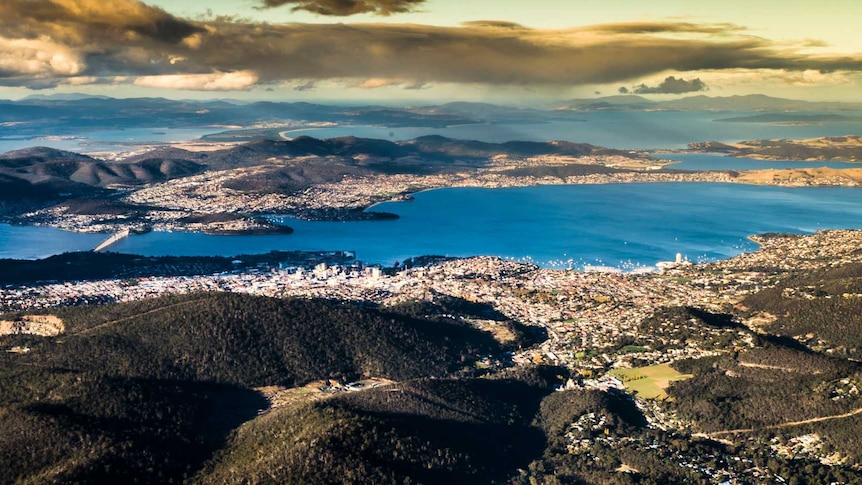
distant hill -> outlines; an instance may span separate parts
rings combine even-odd
[[[578,99],[561,102],[558,107],[563,109],[582,110],[598,110],[602,109],[623,110],[638,110],[651,109],[694,111],[821,111],[862,110],[862,104],[858,103],[828,102],[814,102],[786,99],[756,94],[754,95],[738,95],[723,97],[713,97],[702,95],[691,96],[673,100],[662,101],[653,101],[640,96],[632,95],[603,97],[591,99]]]
[[[22,179],[32,183],[37,183],[50,181],[75,182],[91,186],[104,187],[117,184],[131,185],[155,182],[195,174],[203,170],[203,166],[191,160],[181,159],[147,158],[129,163],[120,163],[101,161],[85,155],[44,147],[35,147],[0,154],[0,174]]]
[[[483,122],[482,118],[473,116],[470,111],[453,110],[436,112],[430,110],[377,106],[332,106],[299,102],[230,102],[219,100],[172,100],[161,98],[111,98],[102,96],[64,95],[36,95],[15,101],[0,101],[0,122],[17,122],[8,132],[20,136],[43,136],[47,134],[78,134],[92,130],[108,130],[161,127],[170,128],[237,125],[250,126],[260,123],[285,122],[334,122],[350,124],[381,125],[395,127],[436,127]]]
[[[771,123],[814,124],[834,122],[860,121],[862,118],[858,117],[852,117],[839,114],[810,114],[810,115],[795,113],[770,113],[758,115],[717,119],[713,121],[724,122],[755,123]]]
[[[588,155],[615,155],[623,157],[636,157],[629,152],[564,141],[489,143],[430,136],[399,142],[378,139],[347,137],[325,139],[300,136],[287,140],[262,139],[214,151],[193,152],[176,148],[162,148],[134,155],[122,160],[101,160],[75,153],[43,147],[36,147],[0,154],[0,190],[0,215],[15,216],[54,206],[63,207],[67,213],[87,215],[94,214],[92,199],[99,197],[112,198],[110,191],[101,190],[133,187],[201,174],[207,171],[264,167],[249,173],[238,173],[233,180],[225,181],[225,186],[234,190],[257,194],[291,194],[305,190],[314,185],[339,182],[346,177],[364,177],[382,174],[404,174],[421,175],[469,171],[486,166],[497,156],[528,157],[547,155],[578,157]],[[117,203],[105,205],[104,214],[134,216],[146,208]],[[82,213],[76,208],[89,208]],[[74,201],[82,196],[86,201]]]
[[[862,160],[862,136],[856,135],[847,135],[801,140],[775,139],[740,141],[731,145],[712,141],[691,143],[687,146],[691,151],[702,152],[716,152],[728,154],[732,156],[772,160],[828,160],[854,162]]]
[[[636,95],[615,95],[595,98],[581,99],[574,99],[561,102],[557,105],[557,109],[567,109],[593,111],[596,110],[640,110],[655,106],[656,103],[644,97]]]
[[[85,155],[42,147],[37,147],[0,154],[0,174],[34,183],[53,182],[73,182],[98,187],[118,185],[140,185],[189,176],[208,170],[219,170],[263,165],[272,166],[272,160],[284,162],[303,157],[316,157],[323,159],[290,164],[281,175],[268,179],[274,183],[264,183],[259,190],[286,191],[302,189],[313,183],[325,183],[341,180],[344,175],[367,175],[375,173],[433,173],[446,170],[454,163],[482,166],[495,156],[504,155],[523,157],[546,155],[579,156],[594,154],[614,154],[629,157],[631,153],[570,142],[521,142],[491,143],[452,139],[440,136],[427,136],[404,142],[352,137],[335,138],[323,140],[301,135],[288,141],[259,140],[213,152],[194,152],[173,148],[160,149],[116,161],[98,160]]]

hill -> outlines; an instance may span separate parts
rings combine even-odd
[[[827,137],[800,140],[780,139],[751,140],[730,144],[709,141],[689,144],[689,150],[697,152],[716,152],[728,154],[729,156],[771,160],[784,160],[856,161],[862,161],[862,137],[855,135]]]
[[[736,95],[724,97],[713,97],[702,95],[689,96],[672,100],[663,100],[655,101],[636,95],[612,96],[589,99],[579,99],[562,102],[559,106],[563,109],[580,110],[654,110],[715,111],[817,111],[856,110],[862,109],[862,105],[855,103],[829,102],[813,102],[780,98],[757,94],[752,95]]]
[[[207,381],[247,386],[282,385],[292,386],[320,379],[350,380],[363,376],[380,376],[398,380],[429,376],[441,377],[454,373],[480,356],[500,354],[503,350],[489,334],[450,322],[426,320],[343,302],[318,300],[285,300],[229,294],[198,294],[103,306],[67,308],[53,312],[65,323],[67,333],[59,339],[42,341],[33,351],[19,357],[21,363],[82,371],[102,372],[123,377]]]
[[[542,398],[551,388],[510,379],[468,379],[464,380],[425,380],[406,382],[368,391],[341,396],[309,405],[276,409],[242,427],[231,441],[195,479],[194,483],[380,483],[505,483],[542,451],[545,439],[541,430],[531,424]]]
[[[289,164],[283,178],[290,178],[297,182],[322,183],[338,181],[345,175],[364,175],[376,173],[434,173],[447,170],[454,164],[474,166],[483,166],[496,156],[528,157],[542,155],[577,156],[607,154],[632,157],[628,152],[568,142],[527,142],[487,143],[469,140],[459,140],[436,136],[426,136],[404,142],[352,137],[333,138],[323,140],[305,136],[287,140],[259,140],[207,153],[199,153],[178,149],[160,149],[112,162],[95,159],[84,155],[41,147],[14,151],[0,155],[0,175],[35,182],[73,182],[91,186],[140,185],[189,176],[208,170],[220,170],[268,165],[276,161]]]
[[[790,125],[797,125],[818,124],[836,122],[850,122],[862,120],[862,118],[847,116],[839,114],[812,114],[790,113],[767,113],[765,114],[717,119],[714,121],[723,122],[756,123],[787,124]]]
[[[801,273],[785,280],[773,288],[763,290],[747,297],[744,303],[748,309],[747,316],[769,315],[768,324],[764,326],[764,330],[797,340],[819,351],[855,359],[862,359],[862,280],[862,265],[851,264],[832,269]]]
[[[227,294],[200,294],[153,299],[133,303],[58,309],[52,312],[65,323],[65,332],[55,337],[12,335],[0,337],[0,349],[29,348],[29,352],[0,352],[0,469],[0,483],[180,483],[194,475],[238,426],[270,406],[252,386],[301,383],[330,378],[346,381],[366,374],[401,379],[451,376],[482,355],[502,353],[503,349],[490,335],[441,317],[413,318],[409,306],[393,311],[334,301],[312,300],[283,300]],[[351,451],[354,460],[331,464],[328,474],[339,472],[349,464],[372,469],[362,461],[397,444],[396,435],[412,453],[392,462],[401,474],[424,476],[424,459],[434,457],[443,469],[466,476],[498,476],[506,472],[493,466],[499,458],[525,461],[542,439],[529,425],[532,410],[550,386],[535,378],[529,381],[433,380],[406,384],[400,397],[382,390],[330,399],[331,404],[272,411],[244,426],[232,443],[266,440],[274,433],[287,433],[274,425],[298,427],[321,441],[304,441],[283,451],[303,461],[329,456],[344,438],[366,445]],[[530,439],[509,450],[489,451],[488,443],[510,433],[522,433]],[[266,471],[227,448],[231,464],[258,473]],[[470,440],[453,430],[471,426]],[[373,440],[365,432],[372,424],[380,433]],[[447,445],[455,450],[445,455],[436,454]],[[221,457],[209,465],[220,471]],[[430,440],[422,446],[413,435]],[[278,441],[266,445],[278,448],[284,442]]]
[[[74,182],[91,186],[104,187],[112,185],[132,185],[156,182],[191,175],[201,171],[203,166],[191,160],[181,159],[168,159],[151,157],[128,163],[114,163],[95,159],[85,155],[43,147],[28,148],[0,154],[0,174],[25,180],[32,183],[43,183],[47,181]]]
[[[59,217],[68,219],[66,228],[78,230],[80,223],[74,216],[86,216],[103,224],[149,224],[165,215],[150,217],[164,204],[168,210],[175,210],[173,197],[150,203],[134,204],[120,202],[115,198],[128,195],[127,190],[197,175],[206,178],[222,179],[223,188],[238,196],[277,195],[273,200],[301,193],[314,186],[383,175],[427,175],[461,173],[468,175],[493,164],[498,157],[523,158],[541,156],[579,157],[594,155],[639,158],[628,152],[563,141],[487,143],[434,136],[427,136],[403,142],[353,137],[322,139],[300,136],[289,140],[262,139],[210,152],[194,152],[173,148],[162,148],[112,161],[100,160],[84,155],[41,147],[13,151],[0,155],[0,202],[0,213],[19,223],[54,221]],[[212,212],[229,212],[246,225],[272,231],[278,229],[262,221],[248,221],[241,209],[252,205],[245,201],[227,209],[205,204],[206,209],[187,215],[204,216]],[[391,217],[383,214],[362,213],[361,206],[352,211],[333,208],[334,218],[358,218]],[[212,194],[213,198],[226,197],[224,189]],[[229,176],[215,172],[234,170]],[[96,197],[104,201],[101,205],[93,202]],[[21,219],[14,218],[27,213],[32,215]],[[306,218],[315,211],[302,212]],[[314,217],[329,217],[322,213]]]

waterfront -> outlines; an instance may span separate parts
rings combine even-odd
[[[677,252],[694,261],[723,259],[757,247],[746,237],[765,232],[803,233],[832,228],[862,228],[862,190],[841,187],[791,188],[712,183],[639,184],[571,185],[494,189],[464,188],[433,190],[416,194],[414,201],[378,204],[374,210],[399,214],[398,220],[343,222],[314,222],[274,217],[297,230],[291,235],[246,236],[219,236],[181,232],[154,232],[125,239],[112,246],[112,251],[148,255],[231,255],[279,250],[352,250],[363,261],[388,265],[409,257],[427,254],[455,256],[491,255],[553,267],[609,266],[630,269],[653,266],[658,261],[673,259]],[[90,234],[75,234],[48,228],[0,226],[0,256],[31,259],[65,251],[91,249],[106,236]],[[38,245],[21,242],[38,238]]]

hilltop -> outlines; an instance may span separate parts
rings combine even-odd
[[[16,362],[86,372],[98,372],[129,378],[216,382],[251,387],[270,385],[298,385],[321,379],[351,380],[364,376],[379,376],[398,380],[428,376],[441,377],[454,373],[466,363],[481,356],[501,353],[503,349],[489,335],[467,327],[333,301],[287,300],[217,293],[172,297],[113,305],[61,309],[56,314],[66,325],[61,341],[44,341]]]

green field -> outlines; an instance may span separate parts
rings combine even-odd
[[[672,382],[687,379],[693,376],[689,374],[683,374],[671,368],[669,364],[662,364],[638,368],[622,369],[614,369],[609,374],[622,380],[627,390],[636,394],[638,397],[650,399],[660,399],[662,400],[667,398],[666,390]]]

